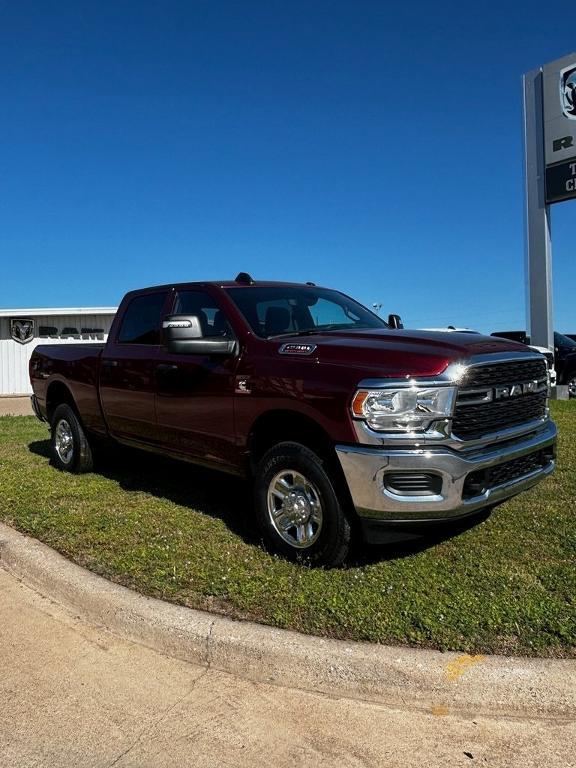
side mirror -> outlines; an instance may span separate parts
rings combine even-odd
[[[389,314],[388,319],[388,324],[391,328],[398,329],[403,329],[404,327],[400,316],[396,314]]]
[[[228,339],[207,337],[203,336],[202,327],[199,317],[191,315],[172,315],[166,317],[163,322],[164,342],[169,352],[177,354],[189,354],[231,356],[236,355],[237,347],[237,341]]]

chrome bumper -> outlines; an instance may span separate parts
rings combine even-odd
[[[555,424],[548,420],[539,430],[505,444],[476,447],[468,451],[457,451],[446,448],[413,448],[393,449],[337,445],[336,449],[356,510],[362,518],[408,522],[449,519],[459,517],[502,501],[534,485],[555,469],[553,454],[557,432]],[[466,497],[464,490],[466,479],[470,473],[489,469],[513,460],[550,448],[550,460],[545,466],[509,481],[489,488],[479,495]],[[433,495],[420,496],[400,495],[389,491],[385,485],[385,476],[388,472],[408,472],[429,473],[441,477],[441,489]]]

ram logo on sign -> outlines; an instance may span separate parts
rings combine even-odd
[[[560,99],[563,113],[565,117],[572,120],[576,120],[576,66],[570,66],[560,71]]]
[[[546,65],[542,69],[542,100],[545,152],[545,165],[549,166],[572,159],[576,156],[576,52]]]
[[[546,65],[542,68],[542,103],[538,108],[543,110],[544,145],[545,149],[545,197],[548,204],[576,197],[576,52]]]
[[[34,337],[34,319],[20,319],[14,318],[10,320],[10,330],[12,339],[13,339],[19,343],[24,344],[30,342]]]

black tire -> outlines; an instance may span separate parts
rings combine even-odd
[[[335,567],[343,562],[349,550],[351,535],[351,527],[335,491],[335,483],[322,459],[312,451],[299,443],[285,442],[277,445],[268,451],[260,461],[256,470],[254,489],[256,517],[266,546],[271,552],[279,554],[289,559],[317,566]]]
[[[93,457],[92,450],[80,421],[73,408],[65,403],[60,405],[55,409],[51,423],[51,463],[60,470],[75,473],[81,473],[90,472],[93,467]]]
[[[576,398],[576,373],[572,373],[567,376],[566,381],[566,385],[568,386],[568,390],[569,398]]]

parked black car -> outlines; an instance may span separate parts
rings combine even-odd
[[[558,374],[558,383],[568,385],[570,397],[576,397],[576,341],[568,336],[555,332],[554,337],[555,366]]]

